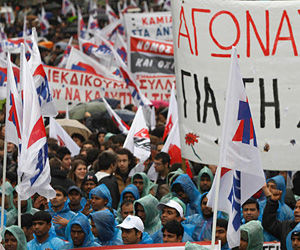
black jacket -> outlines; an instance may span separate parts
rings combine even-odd
[[[280,240],[282,250],[286,250],[286,238],[288,234],[297,224],[294,220],[289,220],[281,221],[277,220],[276,213],[279,206],[279,202],[278,201],[274,201],[269,198],[266,203],[266,205],[263,213],[262,224],[263,228],[272,235]]]
[[[110,191],[112,199],[112,208],[116,209],[118,208],[118,204],[120,199],[120,194],[118,185],[116,177],[114,175],[110,175],[110,176],[103,177],[98,183],[98,185],[103,184],[105,184]]]
[[[50,183],[52,187],[57,186],[57,185],[62,187],[67,191],[69,187],[75,185],[75,184],[71,179],[67,178],[67,172],[62,170],[58,168],[52,168],[50,169],[51,177],[51,181]]]

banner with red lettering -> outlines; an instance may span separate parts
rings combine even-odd
[[[65,69],[47,66],[44,66],[50,87],[52,88],[52,93],[58,110],[65,110],[68,102],[72,103],[69,107],[81,102],[88,102],[95,99],[101,98],[103,93],[105,93],[105,97],[119,99],[122,106],[132,103],[131,94],[127,89],[125,81],[120,81],[113,79],[106,78],[86,72],[75,70]],[[172,85],[175,81],[175,76],[151,76],[147,77],[137,77],[137,84],[144,95],[151,100],[164,100],[168,101],[170,97],[170,93]]]
[[[226,92],[229,75],[231,47],[236,45],[238,53],[240,67],[253,117],[259,149],[261,150],[264,169],[290,170],[298,170],[300,143],[300,81],[300,56],[300,20],[299,16],[300,10],[297,2],[289,1],[228,1],[194,0],[176,1],[172,0],[172,9],[175,53],[177,91],[182,149],[183,157],[199,162],[194,152],[198,154],[204,163],[218,164],[220,138],[224,111]]]
[[[130,45],[129,62],[130,68],[132,73],[139,74],[147,74],[145,75],[154,74],[165,74],[174,75],[174,62],[173,43],[164,41],[132,36],[130,38]]]
[[[127,37],[133,36],[137,36],[150,38],[162,40],[167,40],[172,41],[173,34],[172,33],[172,19],[171,12],[155,12],[151,13],[125,13],[125,26],[127,34]]]

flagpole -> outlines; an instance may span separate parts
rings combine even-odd
[[[3,165],[3,169],[2,186],[2,191],[1,208],[1,225],[0,232],[2,233],[4,226],[4,221],[5,205],[5,194],[6,190],[5,189],[6,175],[7,157],[7,142],[5,139],[4,144],[4,152]]]
[[[213,181],[216,181],[216,191],[214,203],[213,220],[212,233],[211,246],[211,250],[213,250],[215,247],[215,242],[216,226],[217,218],[218,206],[219,192],[220,184],[221,170],[221,166],[217,167],[215,180]]]
[[[18,226],[21,227],[21,201],[19,193],[18,196],[17,204],[18,208]],[[18,180],[18,185],[20,184],[21,180],[20,176],[18,174],[18,178],[17,182]]]

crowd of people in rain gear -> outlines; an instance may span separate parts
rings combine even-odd
[[[151,142],[151,157],[141,166],[131,152],[122,147],[126,136],[111,133],[110,128],[96,129],[87,141],[81,134],[72,134],[73,139],[81,149],[79,155],[72,157],[70,152],[66,147],[60,146],[54,138],[48,139],[50,165],[51,169],[51,184],[56,192],[56,197],[50,200],[37,194],[25,201],[21,201],[21,228],[17,226],[17,193],[15,189],[17,182],[17,147],[8,142],[7,153],[8,164],[5,185],[5,198],[5,208],[4,221],[5,229],[2,233],[2,243],[5,249],[67,249],[98,246],[187,242],[186,249],[202,249],[200,245],[195,245],[189,242],[210,241],[212,236],[213,211],[207,204],[207,195],[213,183],[216,166],[191,163],[193,178],[185,173],[180,163],[170,164],[170,155],[161,151],[164,141],[162,140],[166,116],[165,108],[158,108],[156,112],[157,126],[150,134]],[[264,241],[279,241],[282,249],[294,250],[300,248],[300,172],[266,171],[266,186],[243,204],[241,210],[241,241],[239,250],[262,250]],[[222,250],[229,249],[226,237],[228,226],[228,215],[219,211],[215,235],[217,241],[221,242]],[[43,46],[42,59],[49,65],[55,65],[60,61],[57,55],[62,55],[63,51],[58,45],[49,50],[48,44],[39,44]],[[10,38],[22,32],[21,26],[22,17],[35,9],[18,7],[19,24],[6,29]],[[64,37],[71,35],[63,32],[65,21],[54,25],[55,29],[49,31],[49,38],[54,44]],[[0,116],[1,123],[0,138],[0,155],[3,159],[5,125],[5,109]],[[155,175],[148,173],[152,166],[155,170]]]

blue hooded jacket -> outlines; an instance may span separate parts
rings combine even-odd
[[[54,211],[52,207],[51,202],[49,202],[49,209],[45,211],[49,212],[52,218],[58,215],[68,220],[71,220],[76,214],[72,211],[70,210],[69,205],[69,200],[67,200],[64,205],[64,206],[60,211],[56,212]],[[53,227],[54,225],[56,235],[60,238],[66,240],[65,233],[65,227],[63,227],[59,224],[54,224],[52,221]]]
[[[65,244],[65,246],[61,249],[71,249],[75,248],[71,235],[71,229],[73,225],[79,225],[82,229],[84,231],[85,237],[83,244],[79,247],[92,247],[101,246],[101,245],[95,242],[95,239],[93,234],[91,230],[90,224],[88,219],[84,214],[80,213],[79,212],[76,216],[71,219],[67,226],[66,231],[66,236],[69,243]]]
[[[36,238],[27,243],[27,248],[31,250],[39,250],[50,249],[57,250],[64,246],[65,243],[66,242],[61,239],[55,236],[55,234],[49,231],[49,235],[48,239],[44,242],[42,244],[38,242]]]
[[[201,200],[201,195],[197,188],[190,178],[187,174],[181,174],[183,175],[179,175],[173,183],[171,187],[172,192],[175,184],[179,184],[187,195],[189,199],[189,201],[186,205],[186,212],[185,216],[189,216],[195,214],[201,214],[201,208],[200,204],[201,204],[200,198]]]
[[[122,240],[119,231],[116,227],[114,216],[109,210],[110,209],[106,209],[104,210],[103,210],[91,213],[90,216],[93,221],[94,222],[98,232],[97,241],[99,243],[104,246],[105,245],[118,245],[122,244]]]
[[[89,199],[91,199],[91,196],[94,195],[101,198],[109,200],[107,201],[109,202],[105,205],[110,208],[112,207],[112,198],[109,190],[105,184],[101,184],[90,191],[89,195]]]
[[[293,212],[291,208],[287,205],[284,203],[286,192],[286,186],[284,177],[280,175],[278,175],[276,176],[271,178],[267,180],[267,184],[270,180],[272,180],[276,183],[277,187],[278,190],[282,191],[281,199],[279,201],[279,207],[277,211],[277,219],[280,221],[289,220],[293,220],[294,218]],[[259,203],[260,207],[260,215],[259,219],[261,222],[263,211],[266,205],[266,200],[263,200],[263,201]]]
[[[286,238],[286,246],[287,250],[293,250],[292,245],[291,236],[293,232],[300,232],[300,223],[298,223],[294,229],[290,232],[288,234]]]

